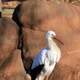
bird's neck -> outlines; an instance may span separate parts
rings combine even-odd
[[[52,38],[48,38],[47,40],[48,44],[48,48],[51,49],[53,49],[58,46],[56,44],[55,42]]]

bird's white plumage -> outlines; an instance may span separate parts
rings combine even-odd
[[[50,75],[54,69],[57,62],[58,64],[59,61],[61,56],[61,52],[60,49],[54,41],[55,40],[51,40],[53,39],[51,38],[56,36],[56,33],[52,31],[49,31],[47,32],[45,37],[46,37],[48,44],[47,42],[48,48],[47,49],[45,48],[40,51],[38,55],[34,58],[32,66],[32,70],[33,69],[38,66],[42,64],[44,64],[44,67],[40,74],[36,79],[37,80],[44,80],[44,78],[46,75]]]
[[[56,33],[53,31],[48,31],[46,34],[46,38],[47,38],[51,37],[49,38],[54,37],[56,36]]]

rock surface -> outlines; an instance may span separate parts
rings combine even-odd
[[[73,5],[65,3],[55,4],[53,4],[44,0],[43,2],[37,3],[38,2],[34,3],[29,2],[27,3],[22,3],[26,5],[22,5],[27,7],[25,11],[25,7],[22,8],[22,12],[21,20],[24,26],[23,29],[24,45],[24,54],[26,57],[27,58],[31,58],[33,59],[37,53],[38,53],[40,49],[46,46],[44,35],[45,32],[49,30],[54,30],[56,32],[57,36],[56,38],[60,40],[63,44],[62,44],[57,41],[56,41],[59,46],[61,49],[62,53],[62,57],[59,64],[58,64],[50,77],[50,79],[49,80],[79,80],[80,78],[80,62],[79,64],[80,56],[80,25],[80,7],[78,6]],[[41,0],[36,0],[39,1]],[[30,3],[32,4],[29,4]],[[42,3],[44,4],[41,4]],[[36,6],[38,7],[35,7]]]
[[[46,44],[44,36],[45,36],[45,32],[49,30],[53,30],[55,31],[57,35],[56,38],[60,40],[62,43],[59,42],[55,40],[58,45],[61,49],[62,53],[62,57],[59,63],[60,64],[57,64],[55,69],[51,75],[49,79],[50,80],[80,80],[80,61],[79,63],[80,57],[80,7],[71,4],[65,3],[55,3],[55,4],[49,1],[43,0],[29,0],[31,1],[24,2],[22,3],[20,12],[19,17],[20,20],[23,25],[22,29],[23,37],[23,41],[24,45],[23,47],[24,57],[23,62],[25,63],[24,65],[26,68],[27,69],[29,68],[33,59],[40,49],[46,47]],[[0,30],[1,38],[0,49],[0,62],[1,60],[0,67],[0,79],[3,80],[28,80],[28,76],[29,78],[31,77],[27,74],[25,72],[21,58],[21,55],[19,50],[16,50],[17,46],[16,44],[18,43],[17,29],[14,27],[10,27],[12,26],[14,22],[9,21],[9,19],[5,20],[0,19],[0,26],[1,24]],[[8,27],[6,27],[7,25],[8,23]],[[2,37],[2,33],[4,33],[3,35]],[[6,22],[5,23],[5,24],[2,23]],[[1,40],[3,39],[4,41]],[[3,24],[3,28],[2,26]],[[9,23],[10,22],[12,23]],[[4,29],[6,30],[3,30]],[[11,41],[8,41],[9,40]]]
[[[0,80],[31,80],[29,75],[27,74],[26,74],[23,64],[21,56],[21,50],[19,50],[17,49],[18,43],[18,29],[19,31],[18,27],[15,22],[8,18],[0,18]]]
[[[8,58],[17,47],[18,43],[18,27],[15,23],[15,22],[8,18],[0,18],[0,65],[2,65],[4,61]]]
[[[30,78],[28,74],[27,76],[26,73],[24,69],[24,68],[21,57],[21,51],[20,50],[16,50],[12,53],[14,54],[10,56],[11,57],[7,59],[4,64],[0,69],[0,80],[26,80],[30,80]],[[29,78],[29,79],[28,79],[28,78]]]

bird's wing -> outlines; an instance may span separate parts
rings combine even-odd
[[[37,54],[33,61],[32,65],[32,69],[40,65],[44,64],[45,55],[47,51],[46,49],[42,49],[38,54],[38,56]]]

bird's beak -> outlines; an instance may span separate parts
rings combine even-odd
[[[60,40],[55,37],[53,38],[56,40],[63,45],[65,44]]]

